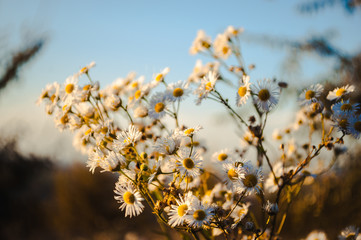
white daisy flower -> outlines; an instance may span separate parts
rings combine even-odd
[[[359,234],[359,228],[357,228],[354,226],[349,226],[344,229],[343,229],[341,233],[338,237],[339,240],[356,240]]]
[[[184,190],[189,190],[194,188],[198,188],[200,185],[201,181],[200,176],[194,177],[190,176],[186,176],[182,181],[180,184],[180,188]]]
[[[69,126],[69,117],[68,113],[58,112],[55,118],[54,117],[55,125],[60,131],[62,131],[68,128]]]
[[[212,156],[212,161],[217,164],[228,163],[232,163],[233,161],[233,157],[229,149],[224,149],[217,152],[215,152]]]
[[[315,84],[317,85],[312,85],[304,90],[300,95],[299,98],[300,103],[301,101],[301,105],[310,105],[310,104],[318,101],[318,99],[321,95],[324,89],[322,85],[320,84]]]
[[[217,79],[218,81],[218,76],[216,72],[212,71],[211,71],[204,77],[203,78],[199,86],[194,92],[194,94],[198,96],[198,98],[196,102],[197,105],[199,105],[203,99],[207,98],[207,97],[212,90],[213,92]]]
[[[77,92],[79,87],[78,84],[78,78],[73,76],[69,76],[65,81],[64,86],[64,91],[63,102],[67,97],[72,96],[72,97],[76,96],[76,92]]]
[[[148,116],[153,119],[159,119],[165,116],[168,102],[168,99],[165,94],[161,93],[155,93],[150,100],[148,110]]]
[[[236,95],[236,103],[238,107],[246,103],[247,101],[247,100],[251,94],[251,90],[250,87],[251,83],[248,81],[250,81],[250,77],[247,75],[243,75],[242,83],[240,80],[240,84]]]
[[[183,197],[179,194],[179,199],[175,199],[177,204],[178,205],[171,205],[171,208],[168,214],[169,218],[169,222],[170,226],[175,227],[183,224],[186,219],[187,214],[190,209],[190,207],[195,198],[195,196],[191,193],[193,192],[189,192]]]
[[[251,204],[247,202],[247,203],[242,204],[235,207],[235,208],[231,214],[230,216],[234,219],[234,224],[236,225],[247,215],[249,208]],[[233,224],[232,227],[233,229]]]
[[[224,33],[227,37],[227,38],[231,38],[232,37],[237,36],[242,33],[244,32],[244,28],[240,27],[241,28],[236,28],[233,26],[228,26]]]
[[[144,200],[139,192],[130,184],[124,184],[124,185],[118,182],[116,182],[114,193],[119,196],[113,197],[121,204],[120,209],[123,210],[125,209],[125,217],[130,216],[130,218],[134,216],[137,216],[143,211],[144,207],[141,201],[143,201]]]
[[[182,81],[178,81],[177,83],[173,83],[168,85],[167,89],[167,93],[168,99],[172,102],[180,101],[184,100],[187,95],[188,95],[190,91],[187,89],[186,82]]]
[[[222,164],[223,172],[223,181],[227,186],[229,189],[233,190],[235,185],[239,179],[241,173],[240,170],[241,164],[235,162],[233,163],[226,163]]]
[[[345,100],[347,101],[341,101],[336,103],[331,107],[334,113],[337,114],[343,114],[347,115],[350,114],[355,113],[360,109],[359,104],[350,104],[349,100]]]
[[[176,129],[175,135],[178,135],[184,137],[191,137],[196,133],[200,131],[200,130],[204,128],[203,127],[199,125],[196,125],[198,126],[192,128],[188,128],[182,131],[183,130]]]
[[[193,56],[193,54],[198,54],[196,53],[201,52],[205,51],[211,47],[211,38],[205,34],[206,33],[202,30],[199,30],[195,39],[192,44],[191,49],[190,47],[190,52]]]
[[[335,90],[329,92],[327,96],[327,99],[331,101],[333,100],[337,100],[342,98],[355,90],[355,87],[352,85],[347,85],[339,88],[338,87],[334,89]]]
[[[91,68],[95,67],[96,63],[93,61],[86,66],[80,69],[80,72],[79,70],[78,75],[87,74]]]
[[[259,193],[262,191],[261,184],[262,180],[263,182],[263,175],[261,170],[262,169],[253,167],[250,163],[246,163],[241,167],[240,168],[239,172],[239,177],[240,181],[237,181],[235,186],[237,190],[238,194],[244,191],[246,191],[246,195],[249,195],[255,193]]]
[[[126,163],[126,159],[121,154],[111,151],[106,157],[106,158],[101,160],[99,163],[99,166],[104,169],[103,170],[102,172],[107,171],[113,171],[119,169]]]
[[[338,131],[341,131],[345,133],[346,134],[350,134],[350,120],[355,119],[351,116],[350,116],[343,114],[333,114],[332,117],[332,121],[334,122],[333,126],[337,127]]]
[[[143,118],[147,116],[148,116],[148,108],[143,105],[139,105],[138,107],[134,109],[134,114],[132,115],[136,118]]]
[[[213,208],[207,205],[203,205],[198,199],[192,203],[190,211],[188,212],[186,216],[186,220],[189,226],[196,228],[199,228],[204,227],[209,224],[212,219],[214,215],[213,210]]]
[[[127,130],[123,130],[118,134],[117,139],[121,142],[125,143],[126,145],[133,144],[133,145],[141,138],[142,134],[138,129],[138,128],[133,125],[129,125],[128,129]]]
[[[168,155],[172,155],[176,153],[177,152],[179,148],[181,143],[181,139],[179,135],[174,135],[174,134],[167,137],[162,137],[158,139],[153,147],[154,150],[162,154]]]
[[[361,130],[361,115],[355,116],[357,115],[353,115],[350,119],[349,121],[348,130],[351,135],[355,138],[358,139],[360,138]]]
[[[58,102],[59,98],[60,85],[57,82],[53,82],[55,83],[45,85],[47,86],[42,91],[42,92],[36,102],[36,103],[38,106],[41,102],[46,101],[46,105],[53,105],[55,108],[56,103]]]
[[[100,165],[100,162],[104,160],[105,156],[105,154],[97,147],[95,148],[94,148],[88,156],[87,167],[89,167],[89,171],[90,171],[94,174],[95,169]]]
[[[202,165],[203,163],[202,159],[197,151],[192,151],[192,153],[191,153],[189,148],[183,148],[179,151],[178,152],[178,156],[174,157],[173,158],[182,176],[191,176],[195,178],[201,174]]]
[[[315,231],[313,231],[307,235],[306,239],[304,240],[327,240],[327,237],[325,233],[321,231],[313,230]]]
[[[218,34],[214,42],[214,52],[216,56],[221,58],[226,59],[232,54],[232,50],[228,42],[228,38],[226,35],[222,34]]]
[[[279,88],[279,87],[271,81],[267,79],[262,81],[258,81],[258,85],[251,85],[253,86],[252,91],[256,96],[255,100],[258,107],[261,111],[265,112],[269,112],[278,102],[278,98],[280,93]]]
[[[160,72],[156,74],[155,74],[154,78],[154,82],[152,83],[157,84],[158,84],[163,81],[164,81],[166,75],[169,73],[170,69],[171,68],[167,67],[165,68]]]
[[[106,108],[111,110],[112,111],[117,111],[122,104],[122,100],[121,99],[118,95],[112,94],[108,96],[107,96],[104,101],[104,104]]]

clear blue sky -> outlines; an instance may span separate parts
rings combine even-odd
[[[0,0],[0,47],[8,50],[15,50],[29,39],[45,35],[48,41],[39,55],[23,69],[20,75],[20,82],[10,85],[6,92],[0,95],[0,113],[3,119],[0,124],[9,123],[13,117],[20,116],[27,121],[21,112],[31,111],[32,116],[43,112],[34,103],[41,90],[46,84],[54,81],[63,82],[66,77],[78,71],[80,67],[94,61],[98,64],[91,74],[104,86],[110,83],[118,77],[124,77],[129,71],[134,71],[150,80],[152,75],[165,67],[170,67],[169,80],[174,81],[187,79],[198,57],[189,55],[189,48],[199,29],[204,29],[213,39],[229,25],[245,28],[246,32],[254,34],[262,34],[289,39],[304,39],[310,34],[321,34],[333,29],[337,33],[331,42],[350,54],[361,50],[361,15],[359,11],[350,16],[341,8],[328,8],[316,14],[302,14],[297,11],[297,5],[306,1],[267,0],[203,1],[90,1],[10,0]],[[285,51],[278,49],[272,49],[245,41],[242,47],[246,63],[256,63],[257,68],[251,77],[257,79],[267,77],[280,76],[281,63],[285,55]],[[333,63],[310,60],[311,64],[305,64],[308,68],[300,78],[314,79],[321,73],[331,67]]]

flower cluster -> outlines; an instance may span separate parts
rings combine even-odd
[[[296,124],[274,133],[274,138],[281,142],[280,157],[269,156],[265,144],[264,130],[270,113],[277,105],[283,88],[287,87],[286,83],[268,79],[253,81],[248,74],[255,66],[245,67],[239,45],[242,29],[230,26],[213,41],[204,31],[199,31],[191,47],[191,54],[202,53],[215,60],[205,65],[198,61],[188,80],[168,83],[169,67],[152,76],[151,81],[146,82],[143,76],[138,77],[132,72],[102,89],[99,82],[92,81],[89,70],[96,64],[92,63],[66,79],[64,84],[54,83],[46,86],[37,102],[44,103],[47,114],[54,115],[55,125],[61,131],[67,129],[74,132],[74,146],[88,156],[87,166],[92,173],[98,168],[103,172],[110,172],[119,176],[114,189],[115,197],[126,216],[132,217],[140,215],[146,206],[150,207],[160,223],[198,239],[198,235],[213,236],[253,237],[259,239],[271,239],[283,229],[277,219],[280,204],[290,204],[282,199],[297,195],[294,185],[301,187],[307,177],[317,176],[308,167],[324,148],[333,149],[338,144],[342,144],[345,134],[359,139],[361,128],[361,117],[357,113],[359,105],[353,104],[347,98],[354,88],[348,85],[331,91],[325,100],[321,98],[324,88],[319,84],[313,85],[302,92],[300,98],[301,111],[297,114]],[[187,128],[179,119],[179,109],[183,100],[189,97],[193,93],[197,105],[210,98],[223,106],[236,123],[237,129],[245,134],[240,137],[244,143],[242,149],[219,149],[210,153],[198,137],[203,128],[196,124]],[[313,142],[296,143],[292,135],[303,126],[309,126],[311,135],[318,127],[323,134],[317,147]],[[236,98],[233,104],[220,91],[224,82],[231,87]],[[251,207],[260,207],[264,218],[259,223],[252,213]],[[253,114],[246,120],[239,113],[239,108],[253,108]],[[234,82],[225,77],[221,70],[226,71],[235,78]],[[332,111],[325,110],[325,101],[332,101]],[[256,150],[257,156],[253,158],[246,154],[252,148]],[[344,230],[343,235],[358,232],[353,228]],[[233,56],[236,64],[230,65],[224,62]],[[334,128],[338,129],[342,135],[335,138]],[[254,198],[259,198],[260,203],[254,204]],[[173,126],[169,120],[175,121]],[[262,169],[270,172],[265,174]],[[275,198],[271,193],[277,193]]]

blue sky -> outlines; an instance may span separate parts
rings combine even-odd
[[[2,117],[0,128],[16,119],[26,125],[33,125],[38,121],[40,125],[53,124],[40,107],[35,106],[35,101],[41,90],[46,84],[54,81],[63,82],[66,77],[78,71],[80,67],[94,61],[98,64],[92,72],[93,78],[100,81],[102,86],[109,84],[118,77],[124,77],[129,71],[134,71],[150,80],[153,74],[168,66],[171,70],[169,77],[170,81],[186,80],[199,56],[189,55],[189,48],[199,29],[203,29],[213,39],[229,25],[245,28],[246,33],[255,34],[263,34],[281,38],[295,40],[304,39],[309,35],[320,35],[332,30],[336,33],[331,42],[350,54],[361,50],[360,11],[350,16],[341,8],[328,8],[316,14],[302,14],[297,11],[297,5],[305,1],[260,0],[248,1],[133,1],[62,1],[35,0],[31,1],[7,0],[0,0],[0,47],[6,47],[6,51],[18,49],[29,39],[45,36],[47,41],[40,54],[29,64],[23,68],[19,77],[20,81],[9,86],[5,93],[0,94],[0,113]],[[241,44],[246,63],[254,63],[257,67],[250,77],[254,79],[269,77],[282,77],[281,65],[286,53],[283,49],[273,49],[247,41]],[[332,67],[333,62],[307,58],[307,62],[303,64],[305,70],[296,82],[304,80],[313,81]],[[220,111],[209,104],[203,104],[213,111]]]

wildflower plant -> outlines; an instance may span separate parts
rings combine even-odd
[[[307,178],[317,176],[309,166],[321,153],[343,144],[346,134],[359,139],[361,131],[361,118],[358,113],[359,105],[351,102],[349,96],[355,87],[347,85],[329,92],[326,99],[320,96],[325,95],[322,84],[311,85],[299,94],[300,108],[294,124],[274,133],[275,141],[280,141],[279,156],[269,155],[265,143],[268,138],[264,133],[268,118],[278,104],[282,89],[287,87],[287,83],[266,79],[254,81],[248,73],[254,66],[245,67],[240,48],[240,36],[244,29],[230,26],[213,41],[201,30],[192,44],[190,53],[207,55],[213,61],[204,65],[199,60],[187,81],[168,82],[169,67],[155,74],[149,83],[134,73],[119,79],[102,89],[100,83],[92,80],[90,73],[95,63],[90,64],[66,79],[64,84],[54,83],[46,86],[36,103],[44,103],[47,114],[54,115],[55,125],[60,129],[74,132],[74,146],[88,156],[87,166],[92,173],[98,168],[103,172],[110,172],[119,176],[114,189],[115,197],[126,216],[135,217],[141,214],[146,206],[150,207],[165,233],[171,227],[185,237],[210,239],[215,236],[223,235],[225,239],[272,239],[280,234],[287,214],[287,209]],[[179,120],[179,111],[184,99],[191,97],[192,92],[195,97],[195,104],[200,105],[205,100],[212,100],[222,105],[244,135],[240,137],[245,144],[241,148],[205,151],[197,138],[202,129],[195,121],[193,126],[186,126]],[[234,105],[223,94],[218,86],[224,83],[232,89],[236,97]],[[294,141],[294,137],[301,129],[309,131],[309,141]],[[339,237],[358,235],[358,228],[352,227],[343,231]],[[240,109],[252,107],[253,114],[244,118],[239,113]],[[256,218],[254,213],[259,207],[263,218]],[[256,151],[256,156],[245,155],[251,148]],[[174,119],[174,123],[165,123],[164,116]],[[336,162],[336,157],[323,171],[327,171]],[[332,106],[330,110],[325,109],[326,101],[331,101]],[[315,134],[317,127],[321,135]],[[205,164],[209,155],[211,160]],[[232,66],[227,62],[233,60]],[[251,199],[259,199],[256,203]]]

